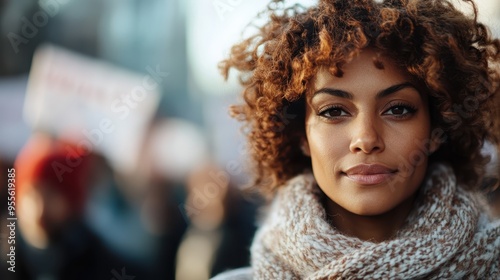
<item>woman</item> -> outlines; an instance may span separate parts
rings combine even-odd
[[[317,6],[306,9],[299,7],[283,8],[280,0],[269,6],[270,20],[252,37],[233,47],[230,58],[221,63],[225,77],[233,67],[241,72],[245,104],[233,107],[233,115],[247,123],[251,155],[255,162],[256,186],[272,199],[269,211],[254,239],[251,250],[252,268],[220,276],[216,279],[243,277],[258,279],[500,279],[500,221],[490,221],[481,193],[484,189],[484,172],[488,157],[480,153],[485,140],[497,143],[494,100],[499,90],[500,41],[491,37],[486,27],[476,21],[477,11],[473,1],[464,1],[473,13],[466,16],[446,0],[401,0],[371,1],[320,0]]]

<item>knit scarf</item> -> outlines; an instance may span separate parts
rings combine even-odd
[[[269,213],[256,235],[251,250],[254,279],[500,279],[500,220],[491,223],[482,208],[483,204],[477,195],[466,191],[457,185],[453,171],[448,165],[436,164],[423,182],[413,208],[404,225],[392,239],[379,243],[375,243],[344,235],[329,224],[321,201],[322,193],[311,174],[300,175],[292,179],[279,190],[270,206]]]

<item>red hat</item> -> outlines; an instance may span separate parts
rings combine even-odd
[[[85,155],[79,152],[75,146],[69,143],[56,141],[45,135],[34,135],[26,144],[18,155],[14,164],[16,172],[16,196],[21,197],[29,188],[45,186],[52,188],[60,193],[68,200],[69,204],[75,212],[80,212],[84,206],[86,195],[86,186],[90,171],[90,155]]]

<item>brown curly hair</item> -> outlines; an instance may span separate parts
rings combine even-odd
[[[492,38],[487,28],[477,20],[477,8],[472,0],[462,0],[470,5],[472,14],[468,16],[456,9],[449,0],[387,0],[383,1],[363,0],[320,0],[318,5],[308,8],[297,5],[285,8],[283,1],[274,0],[262,14],[270,16],[268,22],[259,28],[257,34],[233,46],[229,58],[221,62],[219,66],[226,79],[232,67],[240,71],[240,82],[244,87],[243,96],[245,103],[231,107],[232,115],[247,124],[250,154],[255,164],[255,183],[265,195],[271,193],[285,181],[311,167],[310,158],[303,155],[300,148],[304,135],[305,92],[312,86],[315,75],[320,67],[325,67],[335,76],[342,76],[342,66],[358,54],[361,49],[371,47],[390,57],[427,87],[432,126],[444,130],[446,140],[429,160],[446,160],[453,166],[459,181],[472,189],[481,184],[487,159],[480,152],[485,139],[497,144],[497,131],[495,101],[499,88],[500,75],[497,67],[500,56],[500,40]]]

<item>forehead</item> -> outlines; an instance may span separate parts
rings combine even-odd
[[[396,84],[413,81],[412,76],[408,74],[406,70],[399,66],[391,59],[371,49],[364,49],[351,61],[342,66],[343,75],[340,78],[330,74],[326,68],[320,68],[317,73],[313,81],[314,91],[326,87],[333,87],[351,92],[364,91],[370,88],[378,88],[389,87]]]

